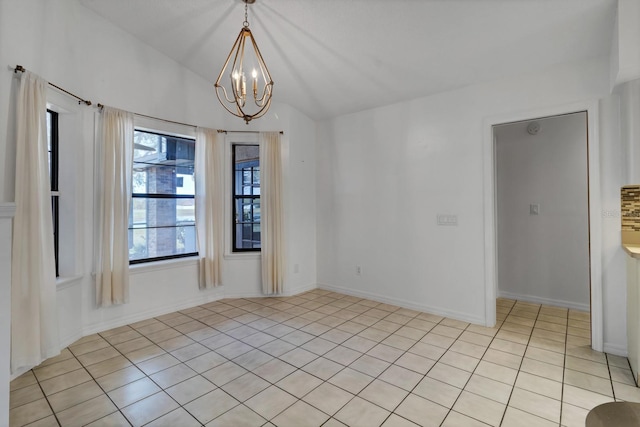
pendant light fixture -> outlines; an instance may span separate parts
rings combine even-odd
[[[243,118],[247,124],[253,119],[263,116],[268,110],[271,104],[272,92],[274,83],[263,59],[250,29],[248,19],[248,5],[253,4],[257,0],[242,0],[245,4],[245,20],[238,36],[215,83],[217,97],[225,109],[235,116]],[[222,82],[228,78],[226,87]]]

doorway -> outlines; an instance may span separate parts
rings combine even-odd
[[[529,122],[543,118],[568,115],[575,113],[586,113],[587,142],[588,223],[589,237],[588,243],[589,263],[589,306],[591,313],[591,346],[594,350],[603,351],[602,272],[602,237],[600,232],[602,220],[600,216],[602,204],[600,194],[599,145],[598,123],[594,118],[600,117],[598,102],[594,100],[555,107],[551,107],[530,111],[508,113],[498,116],[486,117],[483,122],[484,204],[485,234],[485,317],[487,326],[496,325],[496,299],[498,295],[498,235],[497,212],[497,165],[494,127],[519,122]],[[539,214],[543,212],[543,205],[533,201],[527,204],[527,216],[532,205],[539,204]]]
[[[494,126],[496,183],[497,269],[498,296],[514,300],[561,307],[582,311],[590,311],[589,229],[588,164],[587,112],[583,111],[559,116],[540,118]]]

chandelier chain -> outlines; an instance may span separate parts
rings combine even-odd
[[[245,18],[243,24],[244,27],[247,28],[249,27],[248,16],[248,4],[245,0]]]

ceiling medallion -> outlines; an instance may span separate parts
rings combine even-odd
[[[217,97],[225,109],[235,116],[243,118],[247,124],[253,119],[263,116],[269,109],[272,97],[273,81],[249,27],[248,18],[248,4],[253,4],[256,0],[242,0],[245,4],[245,20],[237,38],[215,83]],[[247,99],[247,84],[251,85],[249,99]],[[227,87],[221,83],[224,78],[229,78]],[[230,70],[225,74],[232,58]]]

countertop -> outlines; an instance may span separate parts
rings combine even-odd
[[[631,256],[635,258],[640,259],[640,244],[625,244],[623,243],[622,245],[626,252]]]

